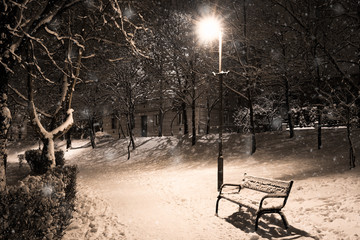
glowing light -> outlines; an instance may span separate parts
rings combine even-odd
[[[209,17],[204,18],[198,23],[197,27],[197,31],[201,41],[205,41],[204,42],[213,40],[219,38],[219,37],[221,33],[221,25],[219,20],[213,16],[211,16]]]

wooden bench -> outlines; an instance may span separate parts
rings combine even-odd
[[[216,215],[218,215],[219,200],[224,199],[239,205],[240,209],[243,206],[249,208],[257,209],[255,224],[255,231],[257,231],[259,218],[264,214],[275,213],[280,215],[285,226],[285,228],[288,228],[288,223],[285,216],[281,211],[286,203],[294,181],[285,181],[269,179],[245,175],[241,184],[223,184],[220,189],[216,204]]]

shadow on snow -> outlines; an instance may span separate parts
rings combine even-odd
[[[260,237],[268,239],[277,239],[275,238],[284,239],[298,239],[304,237],[318,239],[317,237],[312,236],[307,232],[293,227],[290,222],[288,229],[285,229],[282,221],[277,214],[265,214],[260,217],[259,222],[257,233]],[[229,216],[224,219],[235,227],[246,233],[253,233],[255,226],[256,213],[255,209],[248,208],[243,208],[238,212],[236,212]]]

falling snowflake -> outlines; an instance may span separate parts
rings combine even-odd
[[[53,187],[49,185],[45,185],[42,189],[42,192],[45,197],[51,197],[51,195],[53,192]]]
[[[134,11],[130,8],[126,8],[124,11],[124,16],[125,16],[129,19],[130,19],[135,15]]]
[[[334,9],[335,14],[340,15],[345,13],[345,11],[344,7],[340,4],[337,4],[333,6],[333,11]]]

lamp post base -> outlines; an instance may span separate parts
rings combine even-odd
[[[222,155],[218,157],[218,191],[219,191],[223,183],[223,157]]]

